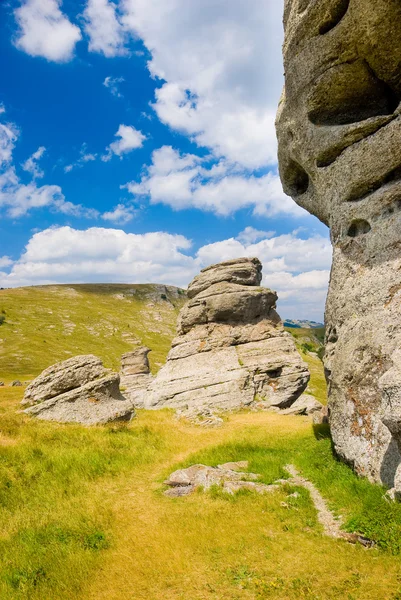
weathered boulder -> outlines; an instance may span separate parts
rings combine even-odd
[[[49,367],[27,387],[22,404],[31,406],[23,411],[26,413],[44,420],[81,423],[87,425],[102,424],[114,421],[129,420],[134,416],[135,412],[132,402],[123,397],[119,388],[120,378],[118,374],[105,369],[100,359],[92,355],[75,357]]]
[[[227,261],[204,268],[199,275],[195,277],[193,281],[189,284],[187,291],[188,298],[191,299],[211,286],[215,284],[224,282],[252,286],[259,286],[262,279],[262,266],[260,262],[257,258],[252,259],[242,258]]]
[[[120,373],[121,385],[125,396],[130,400],[136,408],[142,408],[144,405],[144,395],[153,378],[150,372],[148,356],[150,349],[146,347],[140,347],[132,351],[124,354],[121,359],[121,369]]]
[[[170,407],[186,411],[191,415],[208,407],[213,410],[230,410],[246,407],[268,408],[274,406],[282,408],[289,407],[306,388],[309,378],[309,371],[296,349],[292,337],[286,332],[275,310],[277,294],[268,289],[259,287],[262,267],[260,260],[243,258],[212,266],[202,272],[189,287],[191,298],[181,311],[178,321],[178,336],[174,339],[167,361],[148,388],[145,403],[146,408]]]
[[[22,404],[31,405],[55,397],[85,384],[91,381],[101,377],[105,374],[105,369],[100,359],[93,355],[82,355],[73,357],[62,362],[54,364],[46,369],[33,381],[26,388]]]
[[[329,292],[326,307],[326,349],[325,364],[329,387],[329,407],[332,436],[337,453],[359,473],[401,491],[401,396],[401,191],[401,3],[397,0],[378,0],[373,4],[367,0],[324,0],[320,2],[305,2],[286,0],[284,20],[285,28],[284,58],[285,72],[285,89],[279,108],[277,122],[280,171],[284,189],[299,204],[329,226],[334,250]]]

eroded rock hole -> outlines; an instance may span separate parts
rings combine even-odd
[[[291,160],[288,164],[284,170],[283,177],[283,181],[286,189],[285,191],[291,196],[299,196],[304,194],[308,190],[309,186],[309,176],[305,170],[297,163]]]
[[[326,34],[339,24],[347,12],[350,4],[350,0],[338,0],[333,7],[331,7],[330,11],[327,17],[320,27],[318,32],[322,35]]]
[[[347,202],[354,202],[362,200],[368,196],[381,188],[382,186],[399,181],[401,181],[401,167],[397,167],[379,179],[375,182],[371,183],[362,183],[354,188],[350,193],[347,199]]]
[[[359,219],[354,221],[353,221],[350,226],[348,232],[348,236],[354,238],[367,233],[371,230],[371,227],[367,220]]]
[[[377,77],[366,61],[358,60],[350,63],[344,63],[331,68],[319,78],[308,100],[308,117],[313,124],[331,126],[351,124],[363,121],[374,117],[392,115],[398,106],[400,99],[396,93],[388,84]]]
[[[266,374],[268,377],[273,379],[276,378],[280,377],[282,373],[282,368],[278,368],[276,369],[270,370],[266,372]]]

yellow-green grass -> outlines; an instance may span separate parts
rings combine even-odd
[[[324,328],[311,329],[301,328],[286,328],[294,338],[297,348],[303,359],[308,365],[311,376],[307,391],[318,399],[322,404],[327,404],[327,388],[322,360],[324,338]]]
[[[107,366],[118,370],[121,355],[139,345],[144,344],[151,348],[150,361],[154,373],[164,362],[170,347],[171,340],[175,333],[177,314],[185,299],[185,292],[173,293],[170,289],[155,285],[84,284],[80,285],[57,285],[0,290],[0,313],[5,319],[0,326],[0,379],[7,382],[13,379],[31,379],[49,365],[75,355],[92,353],[102,358]]]
[[[229,416],[220,429],[204,429],[178,420],[168,411],[139,411],[136,419],[129,424],[89,428],[36,421],[16,412],[23,390],[9,387],[0,388],[0,598],[4,600],[115,600],[294,599],[400,600],[401,505],[386,503],[384,490],[356,477],[348,467],[334,460],[326,427],[314,427],[306,418],[263,413],[242,413]],[[266,484],[286,475],[283,466],[291,462],[317,486],[335,512],[342,515],[347,529],[357,530],[378,542],[376,548],[370,550],[324,536],[308,493],[301,487],[297,498],[289,495],[295,490],[289,486],[265,497],[248,492],[229,497],[217,489],[174,500],[163,495],[165,477],[177,468],[200,462],[213,465],[232,460],[249,460],[249,469],[260,474]]]

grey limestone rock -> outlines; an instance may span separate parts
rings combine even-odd
[[[195,277],[188,287],[187,292],[187,296],[191,299],[214,284],[223,282],[254,286],[259,286],[262,279],[262,266],[260,262],[257,258],[250,259],[246,258],[230,260],[204,268],[199,275]]]
[[[243,259],[215,265],[202,272],[189,287],[191,298],[181,311],[178,322],[178,334],[174,341],[166,363],[149,386],[145,402],[145,408],[156,408],[169,407],[179,409],[181,414],[191,417],[207,409],[221,411],[237,409],[243,407],[269,408],[273,406],[283,408],[289,407],[306,388],[309,378],[309,371],[296,349],[292,337],[286,332],[275,310],[276,293],[260,286],[262,265],[257,258]],[[233,277],[240,282],[233,284]],[[207,280],[201,279],[206,272]]]
[[[153,378],[150,371],[148,356],[150,349],[146,347],[140,347],[132,351],[124,354],[121,359],[121,369],[120,373],[121,383],[125,396],[132,401],[133,405],[137,408],[142,408],[144,405],[144,395]]]
[[[88,425],[103,424],[114,421],[129,420],[134,416],[135,412],[132,402],[123,397],[119,388],[120,378],[117,373],[113,373],[103,367],[102,362],[96,356],[78,356],[52,366],[47,369],[27,387],[22,405],[31,405],[23,411],[42,420],[79,423]]]
[[[295,201],[330,227],[333,247],[333,263],[326,307],[326,348],[325,365],[329,386],[329,406],[331,430],[337,453],[361,475],[401,491],[401,354],[401,66],[401,3],[397,0],[322,0],[318,2],[299,0],[285,0],[285,35],[284,51],[285,87],[277,117],[280,172],[284,189]]]

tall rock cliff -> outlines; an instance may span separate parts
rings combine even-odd
[[[355,468],[356,472],[401,491],[401,127],[401,3],[397,0],[327,0],[286,0],[284,17],[285,33],[284,53],[285,87],[277,118],[280,172],[284,189],[295,201],[330,227],[333,246],[333,264],[326,308],[326,351],[325,364],[329,385],[329,404],[331,429],[337,453]]]
[[[309,378],[309,371],[296,349],[291,335],[286,332],[275,309],[277,294],[269,289],[260,287],[262,266],[258,259],[242,258],[221,263],[204,269],[192,282],[188,288],[189,301],[180,312],[178,323],[178,335],[174,340],[166,363],[149,387],[145,396],[145,408],[171,407],[175,408],[229,410],[250,406],[264,408],[274,407],[288,408],[306,388]]]

